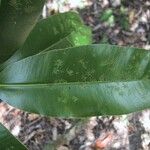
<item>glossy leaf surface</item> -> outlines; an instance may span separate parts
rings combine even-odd
[[[83,116],[106,115],[115,115],[128,113],[145,109],[150,107],[150,52],[142,49],[117,47],[119,46],[103,45],[98,45],[84,46],[65,49],[47,51],[47,52],[35,55],[22,60],[8,66],[0,74],[0,98],[12,105],[27,111],[38,113],[50,116],[65,116],[69,117],[74,116],[79,117]]]
[[[0,70],[1,70],[7,66],[8,64],[33,55],[43,51],[47,48],[49,47],[49,51],[51,49],[63,48],[88,44],[91,44],[91,31],[88,27],[84,26],[82,21],[77,13],[72,12],[69,12],[65,13],[54,15],[46,19],[44,19],[37,23],[33,30],[32,30],[24,44],[10,59],[0,66]]]
[[[0,149],[3,150],[26,150],[28,149],[24,146],[11,134],[10,133],[0,122]]]
[[[23,43],[39,17],[39,16],[41,13],[43,6],[45,0],[1,0],[0,11],[0,63],[4,62],[7,59],[12,55],[14,51],[20,47]]]

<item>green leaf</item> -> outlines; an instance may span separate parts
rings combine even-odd
[[[0,40],[1,44],[0,49],[0,63],[4,62],[7,59],[12,55],[14,51],[20,47],[24,42],[26,38],[36,22],[42,10],[42,8],[44,4],[44,0],[3,0],[1,1],[0,10]]]
[[[37,23],[33,30],[32,30],[24,44],[10,59],[0,66],[0,70],[1,70],[10,63],[14,62],[27,57],[38,53],[45,50],[45,49],[49,47],[49,49],[64,48],[72,46],[76,46],[86,44],[90,44],[92,40],[91,39],[91,31],[88,27],[84,26],[82,21],[80,17],[77,13],[72,12],[68,12],[66,13],[65,13],[54,15]]]
[[[123,15],[121,15],[120,18],[119,23],[121,26],[123,30],[128,30],[129,28],[129,20],[127,16]]]
[[[5,127],[0,123],[0,149],[3,150],[27,150],[27,148],[18,141]]]
[[[113,17],[113,10],[111,9],[106,9],[102,14],[100,18],[101,21],[108,21],[108,20],[112,15]]]
[[[83,46],[65,49],[47,51],[47,52],[35,55],[19,61],[6,67],[0,74],[0,98],[14,106],[27,111],[50,116],[58,116],[69,117],[73,116],[78,117],[100,115],[115,115],[128,113],[148,108],[150,108],[150,51],[134,48],[126,48],[115,46],[99,44],[100,45],[95,45]]]
[[[114,27],[115,19],[115,18],[113,14],[113,10],[111,9],[106,9],[102,14],[100,20],[106,22],[107,24],[108,25],[112,27],[113,25]]]
[[[123,30],[128,30],[129,28],[129,21],[128,10],[122,6],[121,6],[119,11],[118,14],[119,14],[117,18],[116,19],[117,22],[119,23]]]
[[[43,52],[56,49],[62,49],[72,47],[84,45],[91,44],[92,42],[91,35],[91,31],[88,27],[84,26],[79,26],[77,30],[76,28],[76,31],[72,31],[70,34],[65,37],[61,39],[57,42],[52,45],[46,49],[41,52]]]

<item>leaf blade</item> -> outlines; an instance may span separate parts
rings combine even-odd
[[[83,46],[59,50],[53,50],[40,54],[29,57],[13,64],[4,69],[0,74],[0,97],[10,104],[18,107],[27,111],[38,113],[50,116],[72,116],[79,117],[84,116],[122,114],[141,110],[150,107],[150,56],[150,52],[142,49],[130,48],[124,48],[116,46],[112,46],[103,44],[99,44],[100,45]],[[15,93],[13,98],[13,92]]]
[[[1,43],[0,50],[0,63],[4,62],[7,59],[12,55],[14,51],[20,47],[23,43],[31,30],[36,22],[42,10],[42,8],[44,4],[44,0],[40,0],[38,1],[34,0],[26,1],[27,0],[19,1],[2,0],[1,2],[0,11],[0,32],[1,30],[0,39]]]
[[[45,85],[40,84],[35,86],[24,86],[18,85],[13,87],[7,86],[0,90],[5,94],[2,98],[7,102],[20,108],[27,111],[37,113],[42,115],[58,117],[83,117],[99,115],[117,115],[129,113],[140,110],[145,109],[150,107],[150,99],[149,101],[150,93],[149,94],[150,86],[150,81],[135,81],[131,82],[123,82],[101,83],[94,83],[76,84],[78,83],[67,84]],[[19,94],[14,98],[12,96],[14,92]],[[11,98],[11,101],[7,100]]]
[[[27,148],[23,145],[11,134],[10,133],[0,122],[0,141],[1,149],[5,150],[9,149],[16,150],[16,149],[23,150],[27,150]]]
[[[68,46],[74,46],[86,44],[91,44],[91,32],[89,28],[83,25],[83,23],[80,17],[77,13],[73,12],[66,12],[68,13],[63,13],[54,15],[48,18],[44,19],[37,23],[27,38],[25,42],[21,48],[15,52],[13,56],[10,59],[0,66],[0,70],[4,69],[8,64],[15,62],[19,60],[36,54],[43,51],[47,48],[49,47],[54,48],[62,46],[64,49]],[[57,42],[65,38],[66,38],[66,40],[61,42],[57,44]],[[50,47],[54,45],[55,43],[55,47]]]

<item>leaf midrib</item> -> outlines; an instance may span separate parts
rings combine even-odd
[[[62,83],[20,83],[4,84],[0,84],[0,88],[3,87],[26,87],[41,86],[47,86],[62,85],[71,85],[75,84],[73,85],[88,84],[106,84],[119,83],[117,84],[122,83],[131,83],[145,81],[150,82],[150,80],[148,79],[140,79],[142,80],[138,80],[122,81],[109,81],[111,82],[105,81],[100,81],[84,82],[74,82],[64,83],[66,82]]]

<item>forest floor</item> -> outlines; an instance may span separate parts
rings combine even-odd
[[[0,121],[18,138],[31,150],[52,150],[54,149],[59,150],[130,150],[150,150],[150,110],[145,110],[140,112],[119,116],[101,116],[81,119],[69,118],[50,118],[24,112],[14,108],[2,102],[0,104]],[[53,0],[49,1],[45,7],[45,13],[43,10],[43,16],[45,17],[54,13],[72,10],[79,12],[85,23],[87,25],[91,27],[93,35],[93,43],[108,43],[118,45],[124,45],[144,48],[148,50],[150,49],[150,0],[134,0],[130,1],[122,0]]]

